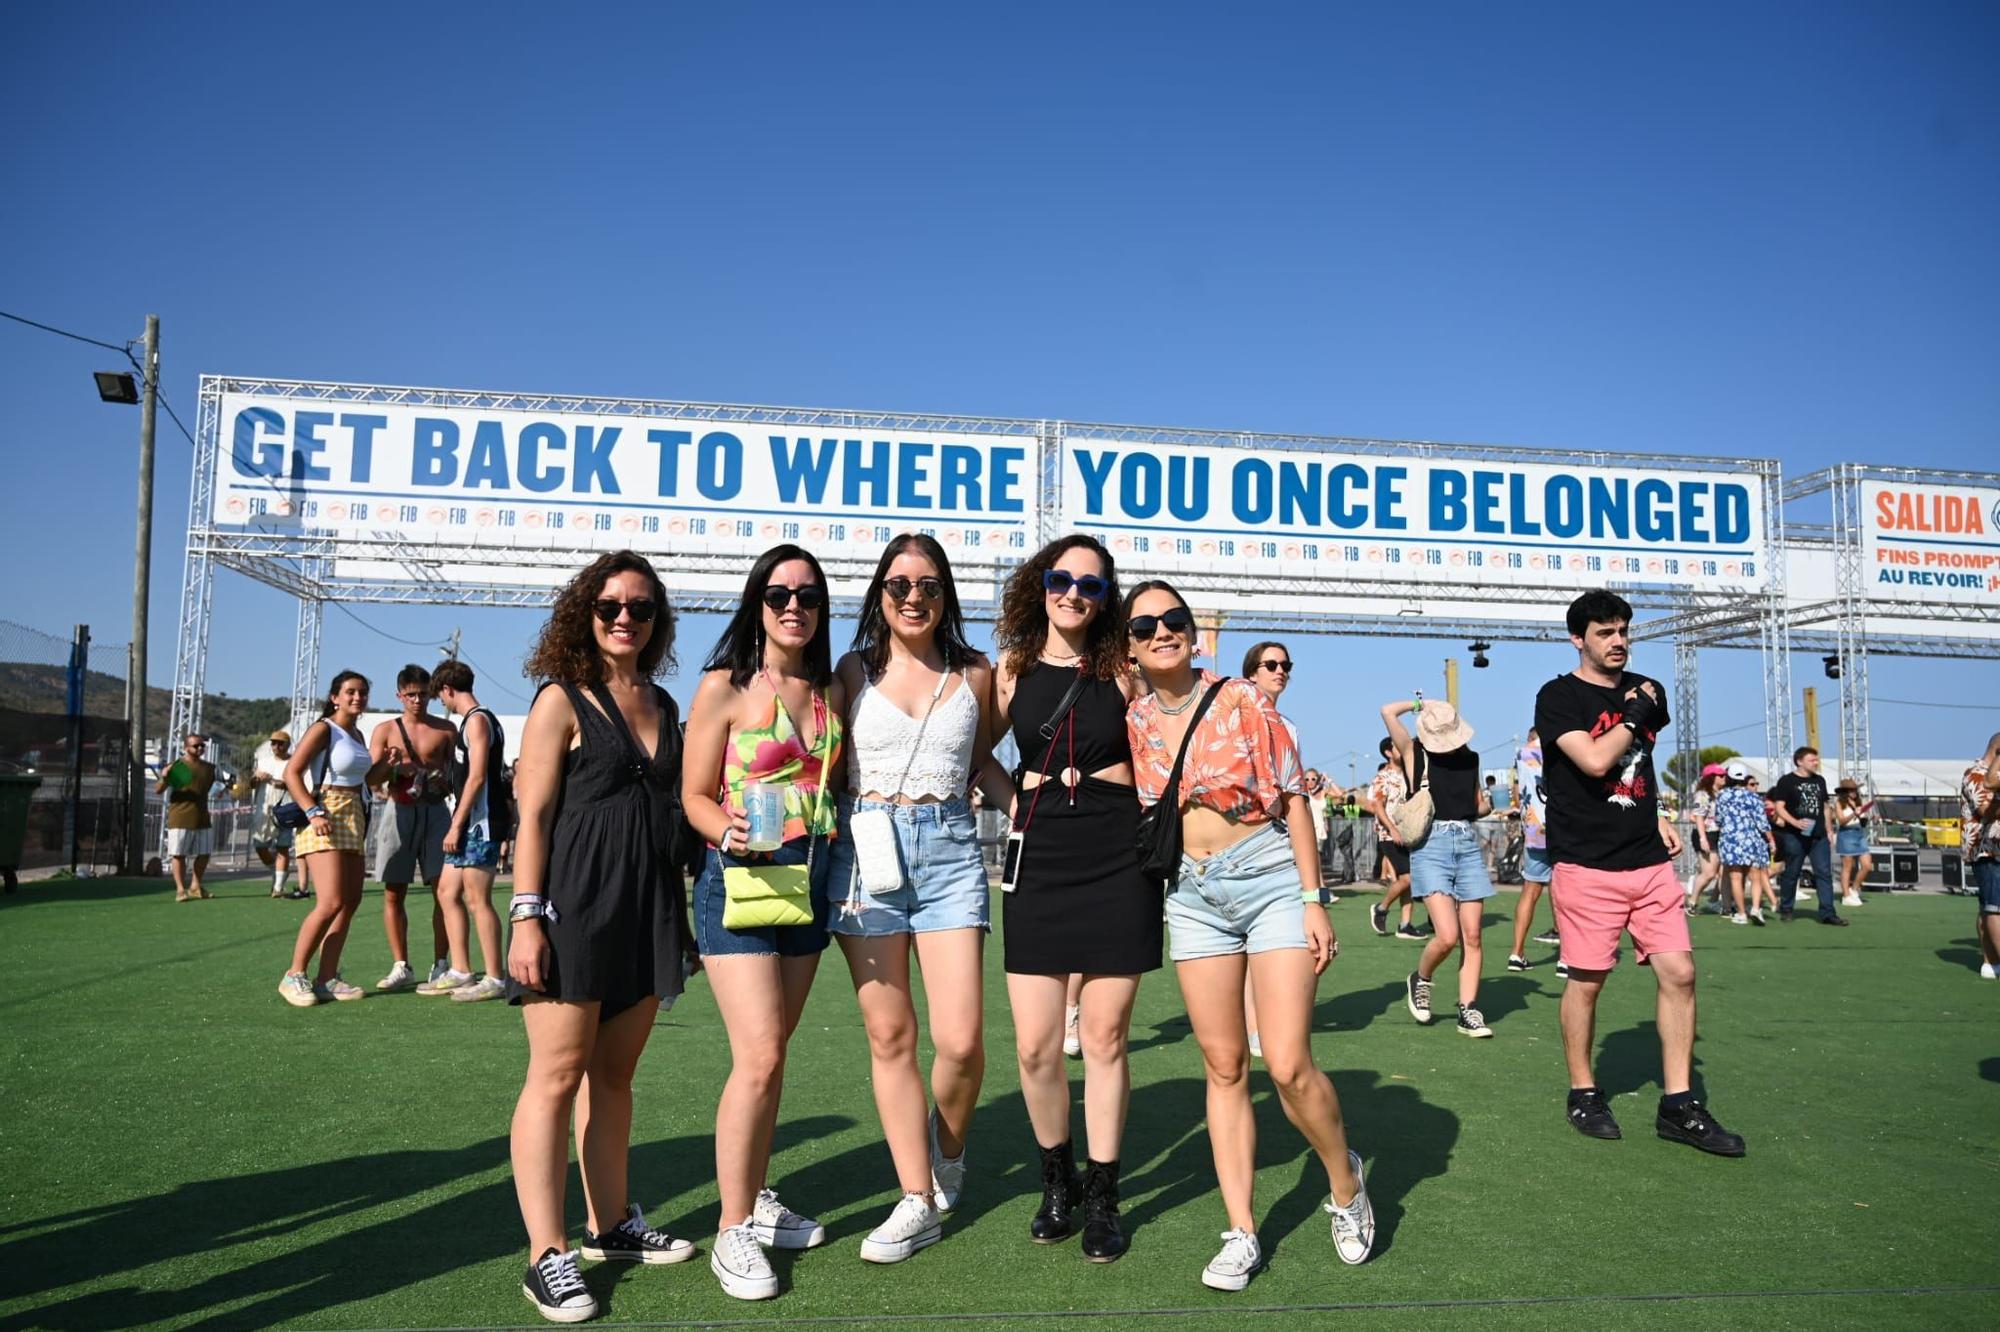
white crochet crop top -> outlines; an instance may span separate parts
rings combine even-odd
[[[925,726],[921,717],[905,713],[868,682],[852,709],[849,733],[849,789],[857,795],[932,797],[942,800],[963,796],[967,790],[979,711],[969,681],[961,676],[955,689],[938,700]]]

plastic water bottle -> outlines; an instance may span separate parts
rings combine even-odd
[[[749,825],[745,849],[755,852],[768,852],[776,850],[783,845],[787,783],[748,782],[743,789],[744,806]]]

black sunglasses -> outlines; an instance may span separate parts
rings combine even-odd
[[[882,588],[894,601],[900,602],[906,600],[913,589],[920,591],[926,601],[937,601],[944,595],[944,585],[939,578],[927,576],[913,580],[904,576],[894,576],[883,581]]]
[[[782,611],[795,598],[801,609],[808,612],[819,611],[826,604],[826,594],[823,588],[815,584],[793,588],[774,584],[766,587],[761,596],[764,605],[774,611]]]
[[[1077,595],[1087,600],[1101,601],[1110,589],[1108,581],[1096,575],[1073,576],[1066,571],[1058,569],[1050,569],[1043,574],[1044,591],[1058,596],[1068,594],[1073,588]]]
[[[657,604],[652,599],[641,599],[625,602],[605,598],[594,601],[593,613],[602,624],[611,625],[617,621],[621,612],[629,613],[632,622],[643,624],[653,620],[657,611]]]
[[[1148,640],[1154,637],[1157,629],[1163,624],[1170,632],[1186,637],[1195,629],[1195,617],[1189,609],[1177,607],[1159,615],[1144,615],[1131,618],[1128,622],[1128,632],[1133,639]]]
[[[1288,674],[1293,672],[1294,664],[1289,660],[1265,660],[1257,662],[1257,669],[1274,672],[1281,671]]]

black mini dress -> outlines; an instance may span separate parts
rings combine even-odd
[[[1140,872],[1135,846],[1140,807],[1134,787],[1086,775],[1132,761],[1125,721],[1126,700],[1114,681],[1087,679],[1075,704],[1047,742],[1041,732],[1076,676],[1070,669],[1037,663],[1019,678],[1009,712],[1023,758],[1021,772],[1048,773],[1044,786],[1019,793],[1017,825],[1025,829],[1015,890],[1003,897],[1004,970],[1019,974],[1137,974],[1161,968],[1163,930],[1161,894]],[[1081,776],[1072,790],[1061,778],[1066,768]]]

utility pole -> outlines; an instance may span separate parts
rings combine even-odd
[[[147,316],[143,349],[143,383],[131,651],[131,679],[128,683],[127,708],[130,766],[130,810],[127,834],[126,873],[135,875],[142,872],[146,856],[144,841],[146,798],[145,767],[149,600],[154,478],[154,450],[159,362],[159,317]]]
[[[1444,661],[1446,693],[1446,701],[1456,710],[1459,705],[1459,695],[1457,663],[1455,657],[1448,657]]]
[[[1803,691],[1804,701],[1805,744],[1818,751],[1820,745],[1817,698],[1816,686],[1806,686]]]

